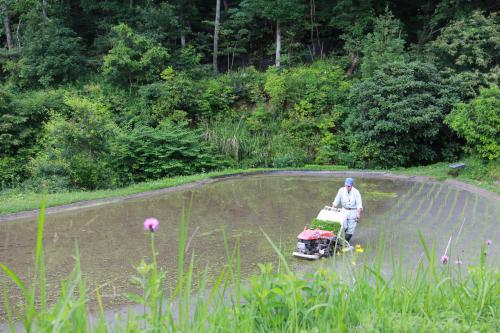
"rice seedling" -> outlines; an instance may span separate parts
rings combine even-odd
[[[427,206],[425,210],[420,214],[419,215],[418,220],[419,218],[419,225],[422,225],[426,223],[429,219],[430,214],[439,202],[436,198],[439,198],[443,188],[442,184],[437,186],[438,189],[436,193],[431,193],[427,199]]]
[[[416,200],[422,192],[424,188],[425,184],[425,183],[421,182],[423,183],[419,183],[418,187],[415,192],[414,190],[407,198],[403,203],[403,204],[399,209],[397,213],[397,219],[400,223],[404,221],[402,218],[403,214],[406,214],[406,212],[411,211],[411,206]]]
[[[451,219],[454,213],[457,206],[458,201],[459,193],[458,191],[454,191],[454,194],[453,201],[450,207],[446,210],[446,214],[447,213],[445,218],[440,220],[444,224],[448,223]],[[444,206],[447,207],[449,206]]]
[[[409,213],[404,220],[405,221],[410,221],[414,219],[417,214],[421,219],[424,214],[424,212],[422,212],[422,207],[424,204],[429,202],[429,197],[433,192],[437,184],[433,184],[425,193],[424,197],[419,200],[416,206],[411,209]],[[430,205],[427,208],[428,211]]]

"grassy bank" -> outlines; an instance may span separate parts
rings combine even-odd
[[[263,168],[241,169],[230,169],[187,176],[183,176],[168,178],[136,184],[121,188],[116,189],[89,191],[76,191],[57,193],[49,193],[46,197],[46,203],[47,207],[51,207],[83,201],[117,197],[130,195],[155,190],[177,186],[215,177],[219,177],[233,174],[283,170],[348,170],[343,166],[311,166],[302,168],[285,168],[281,169]],[[17,189],[13,189],[0,192],[0,215],[36,209],[40,207],[41,194],[37,193],[24,191]]]
[[[465,165],[463,169],[455,171],[448,166],[451,164],[442,162],[427,166],[404,168],[396,168],[389,171],[398,174],[412,176],[426,176],[434,178],[438,180],[455,179],[465,182],[495,193],[500,194],[500,186],[498,182],[500,181],[500,162],[490,162],[489,164],[485,164],[476,159],[470,158],[462,160]]]
[[[89,191],[75,191],[60,193],[49,193],[46,199],[47,207],[51,207],[84,201],[125,196],[194,182],[215,177],[241,173],[247,173],[264,171],[293,170],[334,171],[344,171],[349,170],[344,166],[311,165],[300,168],[287,168],[277,169],[265,168],[243,169],[230,169],[207,173],[163,179],[141,183],[117,189]],[[495,193],[500,193],[500,186],[495,183],[495,169],[493,168],[492,176],[484,176],[488,173],[481,164],[473,160],[465,160],[467,167],[455,177],[449,174],[450,169],[447,163],[440,163],[424,167],[402,168],[387,170],[352,170],[356,171],[386,171],[397,174],[412,176],[427,176],[442,180],[449,178],[455,178]],[[37,209],[39,206],[41,194],[14,189],[0,192],[0,215]]]
[[[136,266],[136,276],[131,280],[143,291],[129,296],[131,301],[143,305],[144,311],[139,313],[129,312],[127,316],[110,324],[106,321],[99,291],[88,289],[82,276],[77,252],[74,271],[61,285],[61,296],[52,305],[46,301],[44,253],[42,240],[44,221],[42,212],[39,222],[35,260],[34,279],[29,283],[23,282],[2,263],[0,267],[23,292],[23,299],[16,302],[17,307],[22,302],[20,318],[27,332],[268,332],[494,332],[500,330],[500,270],[487,264],[487,257],[481,255],[476,266],[463,267],[457,264],[439,262],[435,252],[422,240],[425,256],[418,266],[403,271],[404,256],[393,258],[392,274],[382,273],[381,260],[385,255],[382,251],[378,253],[378,259],[371,263],[364,262],[362,251],[354,251],[325,260],[323,267],[312,273],[300,274],[292,271],[278,248],[268,239],[280,259],[279,269],[273,268],[271,264],[261,264],[259,273],[242,284],[240,272],[240,250],[238,242],[231,250],[225,238],[226,264],[214,281],[208,281],[207,274],[193,275],[195,255],[186,256],[187,227],[182,213],[180,224],[178,254],[179,260],[177,286],[165,286],[165,273],[157,264],[156,257],[163,254],[156,252],[154,232],[147,232],[151,238],[151,254]],[[15,324],[7,288],[4,299],[11,331],[15,332]],[[88,305],[90,296],[97,298],[101,310],[96,313],[89,312]],[[171,295],[166,290],[174,290]],[[488,245],[483,245],[482,252]]]

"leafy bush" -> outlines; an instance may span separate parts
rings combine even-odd
[[[161,77],[164,82],[154,83],[142,86],[138,91],[140,108],[134,122],[138,122],[154,127],[167,118],[171,118],[174,113],[184,112],[191,120],[197,120],[210,114],[211,110],[210,97],[204,93],[203,87],[192,80],[185,73],[176,71],[169,67],[162,72]],[[213,104],[219,102],[224,103],[218,97],[214,97]],[[201,95],[207,97],[206,101]]]
[[[493,13],[487,16],[477,10],[468,16],[454,21],[444,28],[438,38],[429,45],[429,50],[436,59],[439,64],[453,69],[458,72],[469,71],[488,72],[492,70],[499,71],[498,65],[500,61],[500,45],[498,42],[498,37],[500,33],[500,17],[497,13]]]
[[[263,104],[258,104],[253,110],[245,115],[246,124],[249,130],[255,134],[260,133],[270,133],[275,132],[279,130],[280,124],[276,124],[277,122],[273,120],[273,116],[270,110]]]
[[[405,59],[404,48],[405,40],[401,37],[403,29],[401,22],[386,8],[386,12],[382,15],[376,18],[374,24],[374,29],[372,33],[368,33],[363,42],[363,57],[361,65],[361,71],[364,78],[372,76],[375,70],[387,63],[402,61]]]
[[[104,77],[110,82],[118,85],[131,87],[133,84],[142,83],[149,83],[160,79],[160,74],[167,66],[170,56],[168,50],[158,44],[154,43],[151,39],[136,33],[124,23],[113,27],[113,35],[112,42],[113,46],[105,57],[102,69]]]
[[[341,105],[342,106],[335,107],[330,114],[320,116],[318,120],[318,127],[320,134],[320,140],[318,144],[315,160],[315,163],[326,164],[342,164],[346,162],[345,151],[347,151],[345,139],[345,135],[343,135],[342,128],[343,120],[346,116],[348,111],[346,107]]]
[[[232,93],[235,97],[236,100],[250,104],[258,104],[264,102],[264,92],[265,74],[258,72],[253,66],[230,72],[218,77],[223,83],[231,87]]]
[[[278,72],[268,70],[265,89],[269,96],[274,118],[269,121],[281,123],[280,135],[286,142],[288,153],[293,152],[294,156],[287,166],[300,165],[315,161],[319,162],[334,163],[340,160],[339,154],[342,131],[342,125],[348,91],[350,87],[342,70],[331,60],[317,61],[309,66],[302,66]],[[280,154],[280,160],[289,158]]]
[[[180,175],[185,175],[212,170],[219,166],[223,165],[223,161],[219,161],[211,153],[210,147],[202,141],[200,131],[188,128],[186,124],[175,124],[167,118],[155,128],[143,125],[138,125],[128,134],[123,134],[119,140],[119,147],[114,158],[114,164],[119,173],[121,181],[125,183],[149,180]]]
[[[200,110],[201,115],[208,117],[212,117],[215,115],[222,117],[226,115],[231,109],[235,97],[230,86],[219,80],[215,79],[208,79],[210,80],[205,80],[198,83],[199,89],[201,96],[199,96]]]
[[[445,118],[445,123],[449,125],[459,136],[465,138],[471,150],[479,154],[480,157],[487,160],[495,160],[500,158],[500,94],[500,89],[496,84],[488,88],[481,88],[479,96],[467,103],[458,103],[449,115]]]
[[[351,165],[370,167],[385,167],[406,166],[431,162],[439,155],[435,146],[440,138],[439,134],[442,127],[442,120],[448,107],[447,102],[441,97],[446,93],[446,88],[441,82],[436,69],[433,65],[419,62],[393,63],[385,65],[369,79],[354,85],[351,94],[351,109],[345,125],[348,136],[349,146],[353,155],[350,162]]]
[[[19,156],[14,157],[0,157],[0,190],[6,188],[10,187],[14,187],[20,184],[27,178],[28,174],[28,158],[25,156]]]
[[[348,91],[350,87],[350,83],[348,83],[343,70],[332,60],[319,61],[307,66],[301,66],[296,68],[290,69],[289,74],[285,76],[286,86],[286,104],[289,110],[293,109],[297,103],[305,100],[312,105],[314,115],[325,114],[329,113],[336,105],[343,104],[346,100]]]
[[[274,110],[278,112],[282,110],[286,107],[285,103],[286,99],[286,77],[287,71],[283,70],[281,73],[277,72],[275,68],[270,68],[266,73],[266,79],[264,87],[265,92],[269,96],[270,102]]]
[[[68,82],[77,78],[81,74],[85,64],[85,59],[82,54],[83,51],[80,38],[76,35],[74,31],[66,27],[59,20],[49,20],[29,28],[25,38],[25,43],[21,53],[21,57],[17,64],[12,68],[11,78],[20,85],[24,87],[33,87],[40,86],[47,87],[64,82]]]
[[[172,60],[174,67],[178,70],[182,70],[186,71],[193,72],[193,74],[197,72],[197,68],[199,68],[199,64],[201,60],[201,54],[197,52],[195,48],[191,45],[189,45],[176,51],[172,56]]]
[[[294,105],[294,109],[290,111],[288,117],[283,120],[282,124],[282,128],[288,139],[289,144],[295,147],[301,147],[304,151],[308,161],[312,161],[314,158],[317,145],[320,139],[320,134],[318,128],[317,120],[314,116],[314,110],[312,104],[307,101],[303,100]]]
[[[41,142],[42,150],[34,161],[32,167],[34,177],[41,180],[62,178],[68,180],[72,186],[85,189],[93,189],[113,186],[116,183],[114,173],[109,164],[111,154],[114,148],[115,138],[119,135],[120,131],[113,120],[111,114],[104,105],[86,98],[68,94],[63,102],[72,110],[69,119],[59,115],[50,120],[44,127],[44,136]]]
[[[0,89],[0,157],[5,156],[16,156],[22,151],[31,150],[37,142],[39,137],[44,123],[50,118],[50,114],[54,112],[62,112],[67,108],[63,102],[63,93],[59,90],[55,90],[33,91],[16,95],[10,94]]]
[[[499,40],[500,30],[500,16],[496,13],[492,13],[488,16],[478,11],[476,11],[469,15],[453,21],[443,29],[441,34],[435,41],[431,42],[427,48],[431,58],[437,65],[451,76],[452,83],[466,99],[477,96],[480,88],[493,83],[500,84],[500,44]]]

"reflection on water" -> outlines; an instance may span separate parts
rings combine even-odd
[[[331,203],[339,187],[343,185],[343,179],[327,175],[313,176],[264,175],[225,179],[199,188],[62,213],[47,215],[44,238],[49,294],[53,296],[61,278],[68,274],[75,262],[72,256],[77,246],[80,252],[82,269],[90,287],[100,286],[104,301],[108,306],[125,303],[123,294],[131,288],[129,281],[133,268],[143,257],[150,255],[150,243],[142,228],[145,217],[156,216],[161,222],[157,237],[159,264],[168,271],[168,286],[174,285],[177,265],[177,237],[181,211],[191,203],[189,230],[190,241],[188,253],[194,253],[198,269],[207,269],[216,275],[226,260],[223,238],[225,232],[231,246],[239,238],[241,246],[241,266],[243,276],[257,272],[257,263],[276,260],[275,254],[263,235],[262,230],[283,250],[294,269],[314,269],[318,264],[293,259],[291,253],[295,247],[296,237],[306,223],[310,222],[324,205]],[[490,251],[498,251],[500,241],[498,224],[499,208],[496,203],[469,193],[452,189],[439,183],[422,183],[383,179],[358,179],[354,185],[360,189],[365,207],[362,220],[353,239],[355,243],[360,243],[372,250],[364,253],[369,257],[375,252],[382,228],[388,244],[397,256],[400,247],[408,256],[404,258],[407,264],[415,264],[422,252],[417,230],[421,231],[429,242],[435,242],[437,252],[443,251],[451,234],[454,238],[452,250],[465,259],[477,254],[484,239],[495,239]],[[26,281],[32,274],[36,235],[36,218],[0,223],[0,261],[15,271]],[[386,263],[391,263],[388,253]],[[464,219],[462,231],[458,233]]]

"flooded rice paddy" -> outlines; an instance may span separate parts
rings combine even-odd
[[[292,257],[297,235],[317,214],[322,207],[331,203],[344,178],[327,174],[303,174],[297,175],[258,175],[223,179],[195,188],[47,215],[44,238],[49,298],[53,298],[61,280],[73,268],[75,248],[79,249],[82,269],[89,287],[101,286],[102,299],[109,308],[126,303],[125,293],[131,290],[130,276],[134,274],[133,266],[139,263],[142,257],[150,257],[150,240],[143,230],[142,222],[146,217],[155,216],[162,222],[156,236],[160,266],[167,270],[167,282],[171,288],[175,283],[178,249],[179,223],[182,209],[190,206],[188,258],[194,252],[198,272],[207,268],[214,277],[227,261],[223,239],[224,232],[231,247],[239,239],[241,251],[241,269],[244,276],[258,272],[257,263],[276,260],[276,255],[263,235],[264,231],[284,252],[290,265],[297,270],[310,270],[331,261],[315,262],[303,261]],[[363,217],[352,240],[353,244],[361,244],[366,250],[363,255],[368,261],[376,257],[381,233],[383,233],[385,253],[382,259],[385,267],[390,270],[391,256],[402,256],[405,267],[415,265],[423,258],[423,249],[418,236],[420,231],[429,244],[435,244],[437,261],[443,253],[451,236],[450,263],[460,260],[465,264],[477,264],[481,248],[488,238],[494,242],[487,248],[489,261],[496,265],[500,262],[498,255],[500,247],[500,208],[498,200],[451,187],[443,183],[381,178],[367,178],[355,177],[355,185],[362,193],[364,208]],[[36,238],[36,217],[0,222],[0,261],[19,274],[24,281],[28,281],[33,269]],[[12,304],[16,304],[16,291],[10,295]],[[1,303],[0,317],[4,312]]]

